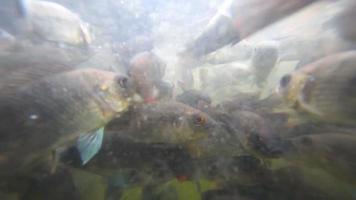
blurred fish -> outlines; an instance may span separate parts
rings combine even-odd
[[[160,167],[166,167],[168,163],[180,158],[186,158],[191,156],[188,151],[179,144],[156,144],[141,142],[135,142],[124,138],[114,137],[109,134],[105,134],[103,142],[102,148],[94,158],[85,166],[81,166],[78,152],[73,148],[69,151],[67,153],[66,157],[62,157],[64,162],[76,167],[82,167],[88,170],[92,170],[99,174],[105,172],[104,169],[111,170],[117,170],[122,168],[126,168],[144,170],[154,167],[153,171],[157,169],[157,165],[164,165]]]
[[[41,41],[47,41],[72,45],[81,45],[85,46],[90,44],[92,41],[92,36],[87,26],[79,17],[79,16],[66,8],[56,3],[45,1],[30,1],[28,7],[28,22],[31,27],[31,33],[35,39],[36,38]]]
[[[33,179],[29,180],[27,184],[29,185],[25,192],[21,193],[21,199],[36,200],[52,199],[56,200],[65,199],[70,200],[81,199],[81,196],[74,182],[73,177],[69,170],[65,169],[60,169],[54,174],[45,176],[39,180]]]
[[[289,106],[297,111],[301,114],[306,114],[314,119],[330,122],[344,124],[355,124],[356,114],[355,106],[356,102],[356,86],[355,88],[356,78],[356,52],[350,51],[329,56],[306,66],[294,72],[294,73],[285,75],[280,81],[278,88],[279,93],[283,96]]]
[[[240,43],[230,47],[231,48],[224,48],[207,55],[206,56],[204,60],[206,62],[213,65],[224,64],[239,61],[245,61],[251,58],[254,49],[252,44],[251,44],[247,42],[240,42]]]
[[[137,87],[137,91],[142,97],[146,102],[150,102],[154,101],[157,95],[155,93],[159,92],[157,86],[161,81],[163,77],[165,72],[166,64],[157,56],[151,52],[144,51],[136,55],[131,59],[128,73],[133,80]]]
[[[193,76],[195,83],[195,87],[198,87],[211,95],[215,97],[215,102],[219,102],[225,99],[229,99],[231,96],[235,95],[242,85],[246,84],[254,74],[249,66],[238,62],[231,62],[233,63],[224,64],[220,65],[210,66],[209,65],[193,71]]]
[[[31,73],[31,69],[23,77],[32,78],[32,81],[19,81],[20,86],[14,87],[10,87],[15,91],[11,92],[4,91],[10,88],[1,89],[1,93],[6,92],[6,95],[2,95],[0,99],[0,136],[1,140],[0,155],[0,164],[1,174],[9,175],[12,172],[21,172],[24,168],[35,162],[42,157],[47,155],[52,151],[56,152],[58,148],[80,137],[77,143],[77,147],[81,154],[82,163],[86,163],[100,149],[103,131],[103,126],[116,116],[124,112],[130,104],[130,92],[129,79],[123,76],[110,72],[88,68],[86,69],[71,70],[42,77],[35,73]],[[15,81],[22,80],[16,77]]]
[[[260,87],[262,87],[265,83],[268,76],[273,68],[276,64],[278,59],[278,49],[276,45],[265,43],[267,44],[261,44],[256,47],[254,53],[252,57],[252,63],[251,65],[254,70],[256,79],[256,84]]]
[[[217,123],[209,115],[191,107],[181,103],[172,101],[168,101],[166,102],[154,103],[137,107],[132,110],[127,117],[122,116],[122,117],[109,123],[107,127],[107,132],[113,135],[113,137],[127,138],[133,141],[149,143],[186,144],[203,138],[218,131]]]
[[[220,9],[210,21],[203,32],[191,43],[187,47],[183,54],[187,54],[193,57],[200,57],[223,47],[229,44],[234,44],[239,42],[250,35],[267,26],[293,13],[315,1],[316,0],[270,0],[266,1],[260,0],[228,0],[222,5]]]
[[[273,121],[277,121],[278,116],[271,115],[265,118],[255,113],[248,111],[236,111],[231,114],[232,123],[234,128],[240,131],[237,134],[239,140],[245,149],[250,152],[256,154],[260,156],[269,157],[277,157],[281,156],[284,152],[286,147],[284,142],[277,133],[284,128],[283,124],[273,123]]]
[[[11,1],[13,0],[5,0],[1,2],[0,15],[0,29],[2,29],[0,39],[0,65],[12,62],[21,65],[21,61],[34,62],[41,62],[39,61],[61,63],[68,65],[76,65],[88,59],[94,52],[88,46],[91,42],[92,36],[86,24],[74,13],[60,5],[55,3],[43,1],[21,0]]]
[[[203,111],[211,106],[211,98],[207,95],[200,91],[191,89],[192,90],[187,90],[185,91],[181,94],[176,96],[176,100],[192,107]]]
[[[125,166],[142,168],[142,166],[152,165],[153,161],[166,162],[170,162],[182,158],[192,157],[202,159],[218,156],[231,154],[236,155],[236,152],[240,152],[241,147],[233,131],[219,121],[200,111],[181,103],[172,101],[159,102],[134,108],[117,119],[110,122],[106,128],[106,132],[104,138],[103,148],[98,154],[86,167],[93,168],[107,168],[111,169],[115,167]],[[72,160],[78,157],[76,151],[71,151],[72,156],[67,156],[67,160]]]
[[[259,93],[257,92],[240,92],[230,100],[228,100],[224,101],[219,104],[219,107],[226,112],[230,113],[230,114],[234,112],[235,111],[248,111],[263,115],[264,114],[268,114],[266,115],[273,113],[274,109],[279,107],[284,104],[283,103],[283,99],[277,95],[272,95],[264,99],[259,99]]]
[[[335,18],[333,22],[336,27],[339,34],[345,39],[352,42],[356,42],[356,29],[354,25],[353,25],[356,18],[356,3],[352,1],[349,1],[344,10],[340,15]]]
[[[290,140],[290,151],[288,156],[296,161],[302,161],[302,165],[305,165],[320,168],[332,174],[336,177],[340,178],[340,180],[348,181],[353,184],[356,184],[355,180],[356,174],[355,166],[356,164],[356,156],[355,152],[356,141],[356,137],[354,133],[350,134],[339,132],[329,132],[324,133],[320,133],[301,136],[294,138]]]
[[[79,16],[66,8],[56,3],[45,1],[19,0],[12,1],[6,0],[2,2],[2,6],[0,9],[0,26],[16,36],[21,36],[21,38],[27,38],[38,41],[61,43],[75,46],[76,45],[80,45],[85,46],[91,43],[92,37],[87,25],[79,18]]]
[[[159,100],[171,100],[173,99],[174,87],[175,87],[174,84],[171,83],[166,81],[157,81],[156,85],[155,85],[157,89],[159,92],[156,98]]]

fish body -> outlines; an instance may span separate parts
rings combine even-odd
[[[92,37],[87,26],[79,17],[79,16],[61,5],[56,3],[45,1],[30,1],[28,8],[29,12],[28,19],[33,35],[38,37],[42,40],[73,45],[87,45],[91,43]]]
[[[356,40],[356,29],[354,25],[354,21],[356,18],[356,3],[352,1],[349,1],[348,4],[346,4],[344,9],[334,20],[335,25],[340,36],[350,42],[355,42]]]
[[[201,34],[191,43],[187,47],[184,53],[192,56],[193,57],[201,57],[225,46],[231,44],[235,44],[252,34],[265,27],[293,13],[315,1],[316,0],[270,0],[266,1],[262,0],[227,0],[209,22]]]
[[[290,153],[286,157],[295,161],[298,161],[304,163],[302,165],[310,166],[320,168],[337,177],[341,180],[345,180],[351,182],[349,183],[355,184],[355,178],[356,174],[355,167],[355,161],[356,157],[354,148],[356,143],[356,136],[353,134],[334,132],[327,133],[313,134],[296,137],[290,140],[291,142],[291,149]]]
[[[181,94],[177,96],[176,95],[176,100],[180,102],[193,107],[200,110],[203,110],[211,106],[211,103],[212,101],[210,97],[204,93],[197,90],[186,90]]]
[[[268,76],[273,68],[276,64],[278,59],[278,47],[272,44],[262,44],[258,46],[257,46],[254,53],[252,57],[252,68],[254,69],[256,80],[257,85],[261,87],[265,84],[268,77]]]
[[[356,51],[350,51],[329,56],[308,65],[294,72],[294,73],[285,75],[280,81],[278,89],[279,93],[283,96],[288,105],[299,113],[302,113],[315,119],[323,121],[344,124],[355,124],[356,114],[356,86],[355,88],[356,80]]]
[[[114,73],[89,68],[69,71],[48,76],[18,87],[9,95],[5,95],[0,100],[1,119],[0,127],[1,131],[0,164],[1,171],[6,173],[6,170],[17,170],[30,163],[36,159],[55,149],[72,141],[80,135],[93,131],[102,127],[118,114],[123,112],[129,107],[129,97],[126,86],[123,85],[126,79],[125,77]]]
[[[129,117],[128,127],[124,128],[120,123],[120,119],[112,121],[107,127],[107,131],[119,137],[127,138],[138,142],[155,143],[185,144],[193,141],[202,139],[215,131],[216,122],[208,115],[196,109],[181,103],[173,101],[169,101],[165,102],[155,103],[143,105],[134,109]]]

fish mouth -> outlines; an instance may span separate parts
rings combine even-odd
[[[95,95],[95,101],[99,108],[101,112],[104,117],[115,115],[115,114],[120,113],[128,109],[129,105],[131,101],[129,97],[121,97],[123,96],[117,97],[107,96],[106,94],[102,93],[97,93],[99,94]]]

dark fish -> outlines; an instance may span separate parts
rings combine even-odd
[[[1,140],[0,155],[0,162],[1,174],[6,174],[20,170],[40,158],[47,155],[52,151],[72,141],[80,136],[77,146],[81,154],[83,163],[86,163],[100,148],[103,133],[102,127],[113,118],[127,109],[130,103],[130,90],[128,84],[129,80],[123,76],[110,72],[88,68],[62,72],[40,78],[14,88],[14,90],[7,95],[1,96],[0,101],[0,136]],[[17,81],[23,83],[20,77],[16,77]]]
[[[60,169],[54,174],[48,175],[44,175],[44,177],[38,180],[34,179],[29,180],[27,184],[29,185],[25,192],[21,193],[22,199],[35,200],[39,200],[50,199],[59,200],[63,199],[70,200],[82,199],[78,189],[73,177],[72,173],[67,169]]]
[[[191,89],[193,90],[187,90],[185,91],[181,94],[176,96],[176,100],[180,102],[193,107],[200,110],[203,110],[211,106],[211,103],[212,101],[210,97],[202,92],[195,90]]]
[[[336,177],[349,182],[355,185],[356,169],[355,171],[356,161],[355,147],[356,145],[356,137],[353,132],[351,134],[339,132],[333,132],[329,133],[320,133],[301,136],[294,138],[290,140],[291,142],[289,158],[295,161],[299,161],[299,164],[315,167],[325,170]]]
[[[147,105],[138,106],[131,111],[128,116],[120,118],[111,122],[107,128],[107,132],[111,134],[115,137],[127,138],[133,141],[151,143],[185,144],[207,137],[209,134],[213,134],[217,129],[215,120],[208,115],[196,109],[181,103],[172,101],[168,101],[166,102],[154,103]]]

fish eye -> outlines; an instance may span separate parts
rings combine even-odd
[[[281,78],[280,83],[279,83],[282,88],[283,88],[287,87],[291,80],[291,76],[292,75],[288,74],[286,75],[285,75]]]
[[[201,115],[195,115],[193,119],[194,120],[194,124],[199,125],[200,126],[205,124],[207,120],[206,117],[205,117]]]
[[[116,79],[117,82],[120,86],[121,87],[125,89],[129,88],[128,87],[128,78],[123,76],[118,76]]]

